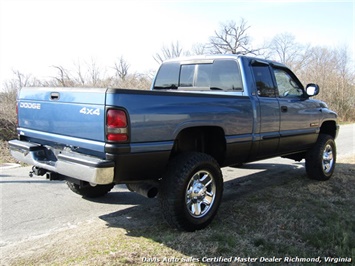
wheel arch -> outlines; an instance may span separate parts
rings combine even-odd
[[[331,136],[335,139],[337,135],[338,129],[338,127],[336,121],[327,121],[323,122],[320,128],[320,130],[319,134],[326,134]]]
[[[195,127],[191,127],[182,129],[177,135],[175,139],[173,147],[171,156],[173,157],[183,152],[200,152],[205,153],[211,156],[221,165],[225,159],[226,149],[226,143],[225,134],[224,130],[220,127],[216,126],[199,126]]]

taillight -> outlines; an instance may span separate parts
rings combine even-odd
[[[107,126],[106,137],[108,141],[111,141],[124,142],[128,140],[127,117],[125,112],[121,110],[114,109],[110,109],[107,111],[106,128]]]

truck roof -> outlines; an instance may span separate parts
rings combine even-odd
[[[189,56],[179,57],[171,59],[169,59],[163,62],[163,63],[172,62],[179,62],[184,64],[193,63],[200,63],[198,62],[204,63],[213,62],[213,60],[220,59],[233,59],[235,60],[239,58],[244,58],[250,61],[255,60],[260,62],[277,66],[282,67],[288,67],[283,64],[275,61],[257,57],[233,54],[217,54],[213,55],[203,55]]]

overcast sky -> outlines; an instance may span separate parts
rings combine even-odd
[[[195,42],[205,43],[219,26],[220,22],[231,20],[239,21],[242,16],[251,27],[248,32],[255,44],[271,38],[279,33],[288,32],[294,35],[298,42],[333,47],[346,44],[354,59],[355,40],[355,0],[341,1],[192,1],[157,1],[83,0],[0,0],[0,83],[12,77],[12,69],[41,78],[49,78],[55,74],[55,70],[50,66],[57,65],[70,68],[75,64],[94,61],[102,68],[110,68],[121,55],[131,64],[131,71],[143,72],[157,69],[158,65],[152,57],[162,46],[178,40],[184,49],[190,49]]]

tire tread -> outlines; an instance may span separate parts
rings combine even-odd
[[[309,151],[308,152],[306,156],[306,161],[305,165],[307,174],[310,179],[312,179],[320,181],[325,181],[329,179],[332,175],[333,174],[336,162],[336,148],[335,143],[333,137],[327,134],[320,134],[318,138],[317,142],[313,148]],[[333,167],[330,173],[329,174],[325,174],[322,169],[322,159],[324,148],[327,144],[328,142],[331,146],[332,144],[334,158]]]
[[[223,183],[221,170],[217,162],[210,156],[204,153],[192,152],[184,153],[179,155],[171,161],[163,178],[160,193],[159,191],[160,204],[163,212],[163,216],[170,226],[181,230],[192,231],[203,229],[212,221],[217,211],[221,199],[221,195],[223,192]],[[211,208],[215,208],[211,216],[207,214],[207,219],[200,218],[204,221],[200,223],[194,223],[187,219],[184,213],[185,207],[181,200],[184,196],[187,177],[190,176],[192,169],[201,164],[210,165],[216,172],[217,176],[215,182],[219,182],[220,190],[214,203],[217,204]]]

